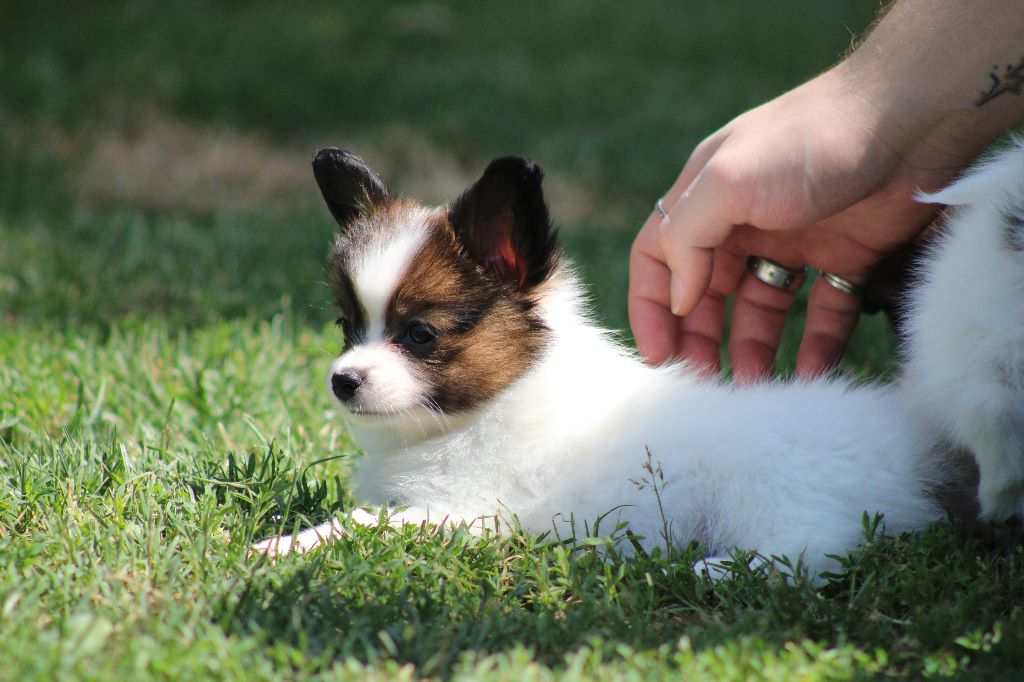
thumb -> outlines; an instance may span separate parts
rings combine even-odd
[[[671,274],[670,299],[671,311],[678,316],[685,316],[693,310],[709,286],[714,267],[714,250],[727,239],[735,225],[743,222],[735,208],[737,203],[730,184],[716,171],[712,164],[704,167],[671,208],[659,226],[659,244]]]

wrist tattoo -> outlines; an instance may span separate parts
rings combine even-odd
[[[976,107],[980,107],[1005,93],[1011,93],[1015,95],[1021,95],[1024,90],[1024,56],[1017,65],[1008,64],[1001,73],[998,65],[994,66],[989,75],[992,82],[990,88],[986,91],[982,92],[980,98],[975,102]]]

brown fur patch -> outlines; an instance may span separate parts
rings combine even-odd
[[[440,209],[432,218],[430,235],[392,297],[386,319],[387,328],[394,337],[399,337],[406,325],[413,321],[427,322],[438,331],[437,344],[423,357],[408,356],[420,367],[421,375],[433,388],[430,398],[437,409],[447,413],[468,410],[494,397],[525,372],[537,359],[546,344],[548,331],[536,313],[531,291],[521,292],[511,285],[498,282],[469,258],[448,222],[446,212]]]

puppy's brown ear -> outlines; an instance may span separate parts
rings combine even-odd
[[[458,198],[449,208],[449,219],[458,236],[472,258],[491,276],[523,290],[529,289],[543,282],[557,265],[558,257],[555,231],[551,227],[548,211],[541,188],[543,172],[540,166],[521,157],[502,157],[491,162],[480,179]]]
[[[360,157],[338,148],[324,148],[316,151],[312,163],[315,178],[331,214],[342,228],[347,227],[357,217],[369,215],[378,206],[388,201],[390,195],[387,186],[377,173],[366,164]]]

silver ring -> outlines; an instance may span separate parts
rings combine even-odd
[[[655,209],[660,216],[663,220],[668,218],[668,213],[665,208],[663,201],[663,198],[659,198],[655,204]]]
[[[747,269],[758,280],[774,288],[788,292],[799,288],[806,276],[807,268],[791,269],[768,259],[756,256],[749,256],[747,263]]]
[[[832,273],[821,271],[820,274],[821,278],[836,289],[844,293],[854,296],[861,296],[863,292],[863,287],[840,276]]]

